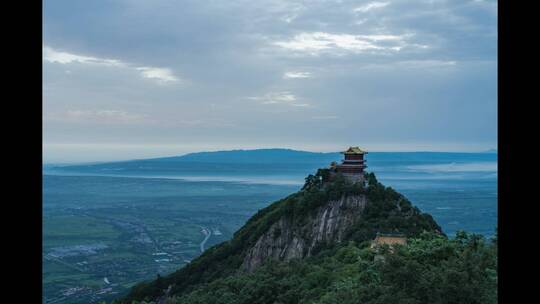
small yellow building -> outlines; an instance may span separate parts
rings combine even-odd
[[[398,234],[382,234],[378,233],[375,239],[371,243],[370,247],[375,253],[374,260],[384,262],[385,260],[384,255],[379,251],[380,246],[387,245],[389,246],[389,253],[393,253],[394,251],[393,245],[407,245],[407,239],[404,235]]]
[[[404,235],[398,234],[377,234],[376,238],[371,242],[371,248],[375,248],[377,246],[383,245],[385,244],[390,246],[390,247],[396,244],[401,245],[406,245],[407,243],[407,239]]]

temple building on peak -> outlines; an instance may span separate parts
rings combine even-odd
[[[362,150],[358,147],[351,147],[345,151],[341,152],[345,156],[340,165],[334,162],[331,165],[331,172],[335,173],[339,173],[354,182],[364,182],[364,170],[367,166],[366,167],[364,156],[368,152]]]

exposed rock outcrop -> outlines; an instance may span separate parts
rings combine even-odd
[[[354,195],[352,196],[343,196],[340,200],[331,201],[320,207],[308,218],[300,223],[295,223],[290,218],[284,217],[272,225],[269,230],[260,237],[252,248],[247,252],[242,265],[242,270],[252,271],[262,264],[265,260],[270,259],[285,261],[297,258],[303,258],[311,255],[314,249],[318,244],[340,242],[344,238],[346,230],[359,220],[368,200],[365,195]]]

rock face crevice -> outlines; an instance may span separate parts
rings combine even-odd
[[[361,215],[367,203],[367,199],[365,195],[352,195],[350,196],[344,196],[338,200],[330,201],[315,210],[306,220],[301,223],[296,223],[291,219],[287,217],[283,217],[273,224],[257,241],[253,247],[249,249],[243,261],[241,268],[249,272],[254,270],[268,259],[287,261],[298,258],[304,258],[310,256],[317,245],[323,243],[338,243],[342,241],[348,228],[355,224],[361,217]]]

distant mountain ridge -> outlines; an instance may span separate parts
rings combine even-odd
[[[238,163],[280,162],[306,162],[319,161],[322,159],[333,159],[341,157],[339,152],[313,152],[279,148],[272,148],[270,149],[236,150],[229,150],[206,152],[199,152],[191,153],[180,156],[165,157],[149,159],[147,160],[162,161],[202,162]]]
[[[194,177],[239,176],[272,176],[293,175],[302,179],[307,172],[312,172],[321,166],[327,166],[330,162],[339,160],[341,157],[339,153],[323,153],[299,151],[286,149],[260,149],[256,150],[240,150],[192,153],[180,156],[165,157],[148,159],[121,161],[93,164],[47,166],[44,170],[45,174],[72,174],[122,176],[180,177]]]
[[[47,165],[43,167],[43,174],[118,176],[132,177],[175,178],[199,180],[245,181],[269,183],[301,183],[306,175],[322,167],[327,167],[333,160],[338,162],[343,158],[339,152],[313,152],[274,148],[274,149],[237,150],[189,153],[185,155],[155,158],[98,163],[90,163],[74,165]],[[416,165],[422,165],[417,168],[429,168],[429,165],[435,165],[443,169],[449,166],[453,168],[469,168],[484,167],[497,161],[497,153],[466,153],[444,152],[369,152],[367,167],[375,169],[384,176],[385,172],[394,173],[398,170],[408,170]]]
[[[199,152],[189,153],[184,155],[149,158],[145,159],[136,159],[120,161],[100,162],[93,162],[77,164],[45,164],[45,167],[50,168],[55,167],[68,169],[77,167],[82,168],[114,166],[118,164],[144,164],[168,162],[171,163],[221,163],[225,164],[256,163],[272,163],[276,164],[301,163],[315,163],[327,165],[329,162],[341,159],[341,152],[314,152],[280,148],[268,148],[270,149],[230,150]],[[492,149],[488,151],[471,153],[467,152],[429,152],[425,151],[409,152],[369,152],[371,160],[398,158],[413,160],[427,156],[435,160],[442,157],[446,158],[453,155],[473,159],[480,155],[497,154],[496,150]]]

